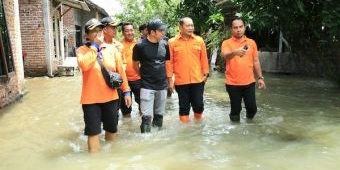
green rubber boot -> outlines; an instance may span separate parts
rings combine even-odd
[[[162,128],[163,120],[163,115],[155,114],[152,122],[152,126],[154,127],[158,127],[160,130]]]
[[[142,133],[147,133],[151,132],[151,116],[142,116],[142,122],[140,126],[141,132]]]

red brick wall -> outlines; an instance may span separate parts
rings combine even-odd
[[[9,38],[11,42],[11,46],[15,68],[15,72],[10,73],[10,76],[6,78],[0,78],[0,109],[22,97],[23,91],[23,86],[24,82],[23,71],[21,51],[20,34],[20,30],[17,22],[19,22],[18,7],[17,1],[11,0],[4,1],[4,7],[5,15],[7,23],[7,27],[9,35]]]
[[[45,50],[45,31],[43,19],[43,5],[41,0],[20,0],[19,3],[20,23],[22,43],[22,50],[26,55],[24,62],[25,76],[42,76],[46,75],[47,71],[46,57]]]

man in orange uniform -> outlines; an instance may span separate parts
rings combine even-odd
[[[202,38],[193,34],[194,30],[194,25],[192,19],[187,17],[185,17],[180,20],[179,24],[180,34],[169,40],[170,55],[170,59],[167,63],[167,73],[169,88],[173,90],[174,86],[178,94],[179,102],[179,114],[181,122],[189,122],[189,117],[190,107],[192,107],[194,114],[194,118],[197,120],[201,120],[204,109],[203,99],[204,85],[209,73],[209,69],[208,60],[205,43]],[[174,83],[172,77],[174,74]]]
[[[121,23],[117,21],[110,17],[106,17],[102,19],[101,22],[104,26],[103,32],[105,37],[104,38],[105,42],[111,44],[112,44],[117,48],[120,53],[122,53],[123,46],[124,45],[117,40],[116,41],[117,33],[117,27],[121,25]]]
[[[118,105],[119,103],[117,89],[112,89],[107,85],[101,72],[101,67],[97,60],[102,60],[103,65],[109,70],[118,72],[123,79],[122,89],[126,95],[125,98],[126,105],[131,105],[130,89],[128,85],[127,80],[121,59],[115,47],[107,45],[103,43],[102,30],[102,24],[97,19],[93,18],[86,23],[84,27],[85,29],[85,35],[88,42],[84,45],[78,48],[77,53],[77,61],[82,73],[82,85],[81,102],[84,114],[85,129],[85,133],[88,137],[88,152],[98,152],[100,148],[100,143],[99,136],[101,132],[101,121],[103,124],[103,128],[105,131],[105,139],[109,141],[114,140],[117,131]]]
[[[134,96],[135,100],[138,105],[140,104],[140,92],[141,78],[137,72],[135,70],[133,66],[133,61],[132,56],[133,52],[133,48],[136,44],[136,41],[134,35],[134,29],[132,23],[127,22],[122,24],[122,31],[124,38],[122,41],[123,46],[122,53],[123,60],[125,61],[126,67],[126,73],[129,85]],[[127,107],[123,101],[120,106],[121,111],[123,116],[126,117],[130,117],[131,115],[132,108],[131,107]]]
[[[117,40],[116,41],[117,31],[117,27],[121,25],[121,23],[111,17],[106,17],[101,20],[101,22],[104,26],[103,30],[104,38],[104,42],[107,44],[113,45],[118,50],[120,58],[122,55],[123,44]],[[123,105],[124,101],[123,103],[124,98],[122,93],[123,93],[121,89],[118,89],[119,98],[120,103],[118,108],[117,108],[119,111],[120,105]],[[124,70],[125,68],[125,62],[123,58],[122,57],[123,64]]]
[[[231,27],[231,31],[232,37],[226,40],[222,43],[221,50],[221,56],[225,58],[226,62],[226,70],[225,74],[226,78],[226,90],[229,95],[231,106],[231,110],[229,116],[231,121],[235,122],[239,122],[240,120],[241,103],[243,98],[245,104],[246,112],[246,117],[249,119],[253,119],[257,111],[256,101],[255,96],[255,82],[254,71],[258,79],[257,80],[259,89],[264,89],[265,87],[264,77],[263,77],[259,59],[257,46],[254,40],[248,38],[244,35],[245,31],[245,26],[243,20],[239,18],[232,19]]]

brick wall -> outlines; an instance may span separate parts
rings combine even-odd
[[[20,25],[21,30],[22,46],[22,51],[26,56],[24,62],[25,76],[42,76],[46,75],[47,71],[46,57],[45,50],[45,31],[43,17],[43,4],[42,0],[19,0]]]
[[[4,8],[7,25],[9,36],[11,42],[11,46],[14,62],[15,72],[11,73],[9,77],[0,79],[0,109],[22,97],[24,89],[24,77],[22,59],[21,41],[19,21],[19,13],[18,0],[5,0],[4,3]]]
[[[63,58],[61,58],[62,54],[66,57],[70,56],[74,56],[73,49],[76,43],[76,32],[75,25],[83,25],[82,19],[80,20],[75,16],[81,16],[80,18],[87,16],[93,16],[85,18],[88,19],[98,15],[95,9],[91,9],[94,11],[88,12],[81,11],[72,8],[68,11],[69,7],[62,5],[62,13],[59,12],[61,8],[55,9],[59,2],[52,0],[17,0],[19,3],[19,7],[20,23],[22,43],[22,51],[25,56],[24,63],[23,61],[24,66],[25,76],[43,76],[47,75],[52,77],[57,70],[57,66],[62,63]],[[64,38],[62,41],[66,42],[65,47],[59,48],[60,52],[64,51],[57,56],[55,41],[55,37],[60,41],[60,37],[56,37],[55,36],[53,28],[54,17],[58,16],[58,14],[63,14],[63,30]]]

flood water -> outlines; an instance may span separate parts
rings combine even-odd
[[[79,72],[75,77],[39,78],[26,79],[26,88],[28,92],[22,100],[0,111],[0,169],[30,170],[35,169],[85,169],[108,170],[120,169],[133,170],[191,169],[200,170],[222,169],[245,170],[335,170],[340,168],[340,91],[333,83],[323,80],[284,75],[266,75],[267,89],[263,91],[257,91],[258,113],[252,122],[244,121],[245,113],[243,108],[241,123],[237,124],[230,123],[228,116],[230,109],[229,99],[225,91],[223,74],[213,73],[206,85],[205,102],[205,116],[203,122],[191,122],[187,124],[181,124],[178,120],[177,93],[167,100],[166,113],[164,120],[164,129],[159,131],[153,128],[151,134],[141,134],[139,129],[140,121],[139,115],[134,111],[130,119],[120,118],[118,137],[114,143],[107,143],[102,139],[101,143],[102,147],[101,152],[97,154],[88,154],[87,149],[86,138],[83,134],[83,115],[79,99],[81,87],[81,77]]]

